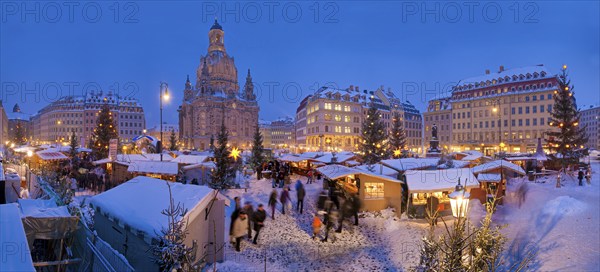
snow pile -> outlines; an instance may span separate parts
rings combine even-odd
[[[570,196],[560,196],[548,202],[547,203],[542,210],[542,214],[551,215],[557,214],[561,216],[569,216],[578,214],[585,210],[587,205],[576,199]]]

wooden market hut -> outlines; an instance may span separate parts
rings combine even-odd
[[[402,181],[392,177],[371,172],[355,168],[332,164],[320,167],[315,170],[319,171],[326,179],[330,180],[347,195],[350,194],[357,194],[362,204],[361,211],[378,211],[390,207],[394,208],[397,214],[400,215],[402,202]]]
[[[176,177],[179,172],[178,165],[176,162],[160,161],[135,161],[130,163],[129,162],[128,170],[134,177],[139,176],[144,176],[171,181],[176,181]]]
[[[407,211],[417,217],[424,217],[428,198],[434,197],[438,199],[438,209],[441,215],[443,215],[451,211],[450,200],[448,195],[454,191],[459,179],[465,190],[470,191],[475,188],[479,188],[479,183],[469,168],[450,168],[452,169],[434,170],[408,170],[404,173],[408,190]]]
[[[496,196],[498,200],[498,204],[502,204],[502,198],[505,194],[506,186],[506,182],[508,178],[520,175],[522,176],[526,174],[524,170],[520,166],[505,160],[496,160],[473,167],[472,170],[473,174],[476,175],[480,183],[480,187],[472,191],[471,197],[479,199],[483,203]]]

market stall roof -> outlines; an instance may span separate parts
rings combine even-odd
[[[153,153],[151,154],[118,154],[116,160],[119,161],[131,162],[136,161],[161,161],[160,154],[157,154]],[[171,161],[174,159],[168,154],[164,153],[163,156],[163,161]]]
[[[323,152],[306,152],[298,155],[301,157],[306,158],[315,158],[323,154]]]
[[[452,168],[459,168],[468,167],[471,162],[470,161],[456,160],[452,160],[453,166]],[[446,164],[442,164],[437,166],[438,169],[445,169],[447,168]]]
[[[169,193],[166,181],[158,179],[143,176],[139,176],[124,183],[112,189],[95,196],[91,198],[91,205],[95,207],[97,211],[117,221],[134,229],[142,232],[151,237],[155,237],[168,227],[168,217],[161,212],[168,207],[170,202]],[[177,203],[181,203],[185,209],[188,209],[186,216],[196,213],[196,209],[204,213],[204,207],[209,204],[213,196],[214,190],[206,186],[190,185],[169,182],[173,200]]]
[[[39,151],[35,153],[41,160],[47,161],[64,160],[68,160],[68,157],[62,153],[61,152],[43,151]]]
[[[508,157],[504,158],[504,160],[511,161],[521,161],[534,160],[535,158],[527,156],[519,156],[517,157]]]
[[[347,160],[349,161],[345,161],[345,164],[349,166],[356,166],[361,164],[361,163],[355,160]]]
[[[436,170],[410,170],[405,172],[408,189],[410,193],[425,193],[445,191],[453,191],[460,177],[461,184],[466,188],[475,188],[479,187],[479,183],[469,168],[452,168],[454,169]]]
[[[301,157],[300,157],[292,155],[287,154],[278,159],[282,161],[294,162],[298,162],[303,161],[308,159],[309,158]]]
[[[208,158],[207,156],[193,155],[181,155],[176,158],[170,161],[173,162],[179,163],[182,164],[199,164],[205,162]]]
[[[68,210],[67,206],[57,206],[56,202],[52,199],[45,200],[41,199],[19,199],[18,202],[21,208],[21,217],[49,218],[56,217],[72,217]]]
[[[508,161],[502,160],[496,160],[490,162],[473,167],[472,170],[474,174],[489,172],[493,170],[501,168],[504,169],[508,169],[519,174],[524,175],[526,174],[524,170],[519,166]]]
[[[178,164],[174,162],[160,161],[134,161],[129,164],[128,168],[128,172],[145,173],[151,174],[172,175],[178,175]]]
[[[336,179],[344,177],[350,175],[364,175],[382,179],[388,181],[402,183],[402,181],[396,179],[388,176],[377,174],[377,172],[364,171],[360,169],[352,168],[341,165],[327,165],[315,169],[326,177],[330,179]]]
[[[477,178],[479,182],[500,182],[501,180],[501,175],[498,173],[482,173],[478,175]]]
[[[13,150],[14,152],[19,153],[28,153],[26,152],[30,151],[34,152],[36,149],[35,147],[27,146],[20,146],[22,147],[14,148]]]
[[[13,252],[3,251],[8,248],[3,248],[1,255],[0,253],[2,259],[0,263],[3,271],[36,271],[33,265],[27,238],[25,232],[24,227],[19,215],[19,209],[16,203],[9,204],[4,204],[0,205],[0,226],[2,226],[2,231],[0,231],[0,245],[6,246],[13,245],[17,245],[14,249],[18,252]]]
[[[398,171],[395,170],[382,164],[376,164],[374,165],[373,166],[373,173],[386,176],[395,177],[398,175]],[[359,166],[352,167],[361,171],[366,171],[371,172],[368,165],[359,165]]]
[[[336,159],[336,163],[342,163],[351,159],[355,158],[355,155],[352,153],[339,153],[335,155]],[[332,163],[333,155],[332,153],[325,153],[323,155],[311,160],[317,161],[325,163]]]
[[[418,169],[424,169],[438,166],[439,158],[403,158],[401,159],[394,159],[382,160],[381,163],[385,165],[398,171],[402,171]]]
[[[183,170],[188,170],[192,169],[206,167],[204,168],[209,168],[213,169],[217,167],[216,166],[215,162],[211,161],[206,162],[197,164],[187,165],[182,167]]]
[[[473,161],[479,159],[483,157],[483,155],[481,152],[472,150],[470,150],[462,152],[467,154],[468,155],[464,157],[460,160],[467,161]]]

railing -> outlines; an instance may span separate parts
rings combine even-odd
[[[75,254],[82,259],[81,264],[74,270],[77,271],[110,272],[130,272],[135,271],[124,257],[114,250],[111,246],[96,235],[86,226],[80,220],[80,228],[76,234],[74,245]]]

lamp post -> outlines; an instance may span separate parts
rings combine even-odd
[[[449,194],[448,196],[450,200],[452,211],[453,216],[460,219],[465,217],[468,210],[468,208],[470,193],[466,191],[464,187],[460,183],[460,179],[459,177],[457,186],[455,187],[455,191]]]
[[[30,189],[31,170],[30,167],[30,161],[33,154],[34,153],[30,150],[28,150],[27,153],[27,180],[28,192],[29,196],[31,194]]]
[[[168,84],[164,82],[160,82],[159,93],[160,91],[160,151],[160,159],[161,163],[163,160],[162,148],[163,142],[163,123],[162,119],[163,105],[163,100],[168,101],[169,99]],[[164,93],[163,90],[163,86],[164,88]]]

